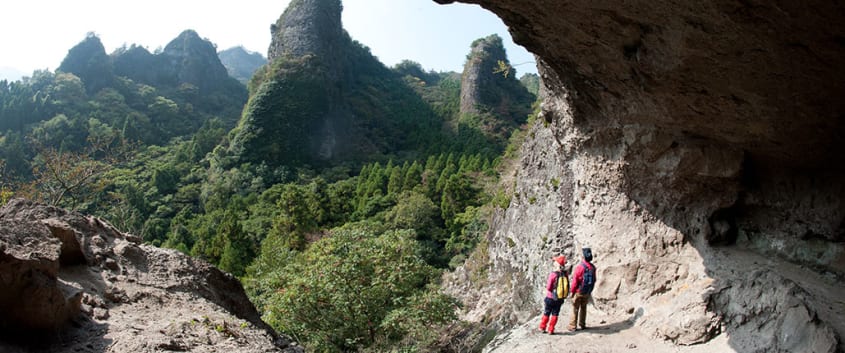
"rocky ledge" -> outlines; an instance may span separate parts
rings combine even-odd
[[[146,352],[175,351],[210,352],[232,351],[243,352],[300,352],[304,350],[287,338],[279,336],[261,320],[237,279],[203,261],[191,258],[177,251],[157,248],[142,244],[139,238],[119,231],[101,219],[34,203],[16,198],[0,209],[0,330],[5,333],[0,339],[0,352]]]

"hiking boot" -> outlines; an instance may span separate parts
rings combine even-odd
[[[556,324],[558,320],[558,316],[554,316],[554,315],[550,317],[550,322],[549,320],[548,328],[549,334],[553,334],[554,333]]]
[[[539,329],[542,333],[546,333],[547,323],[548,325],[549,320],[549,316],[547,315],[543,315],[540,322]],[[553,330],[553,325],[552,328]]]

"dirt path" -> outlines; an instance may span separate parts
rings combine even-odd
[[[553,335],[540,333],[537,328],[540,318],[536,317],[526,323],[506,333],[499,336],[485,348],[484,353],[625,353],[718,353],[725,353],[736,352],[728,344],[727,336],[721,335],[704,345],[688,346],[675,346],[663,341],[649,338],[633,325],[631,319],[621,318],[614,319],[599,313],[594,307],[588,306],[588,312],[591,316],[588,321],[597,323],[591,328],[574,332],[566,331],[569,311],[563,311],[567,314],[562,317],[558,327],[561,331]]]

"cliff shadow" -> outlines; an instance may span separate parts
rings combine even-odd
[[[6,330],[0,334],[0,351],[8,353],[42,353],[65,352],[97,353],[106,352],[113,343],[113,339],[105,338],[105,334],[109,332],[108,323],[96,322],[83,313],[71,320],[63,327],[53,330],[26,331],[22,330]]]

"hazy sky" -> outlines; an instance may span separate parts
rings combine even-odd
[[[278,19],[290,0],[244,0],[240,1],[198,0],[157,0],[135,1],[113,0],[22,0],[5,2],[0,18],[0,76],[6,68],[14,68],[29,76],[36,69],[56,70],[70,48],[79,43],[89,31],[97,33],[109,53],[124,44],[138,44],[152,51],[165,45],[185,29],[193,29],[216,45],[220,50],[239,45],[265,55],[270,42],[270,25]],[[471,42],[475,39],[496,33],[504,38],[510,60],[519,73],[536,72],[533,55],[512,42],[505,26],[495,15],[475,5],[438,5],[430,0],[344,0],[343,25],[353,38],[370,47],[373,54],[389,67],[404,59],[410,59],[421,63],[426,70],[461,71]]]

